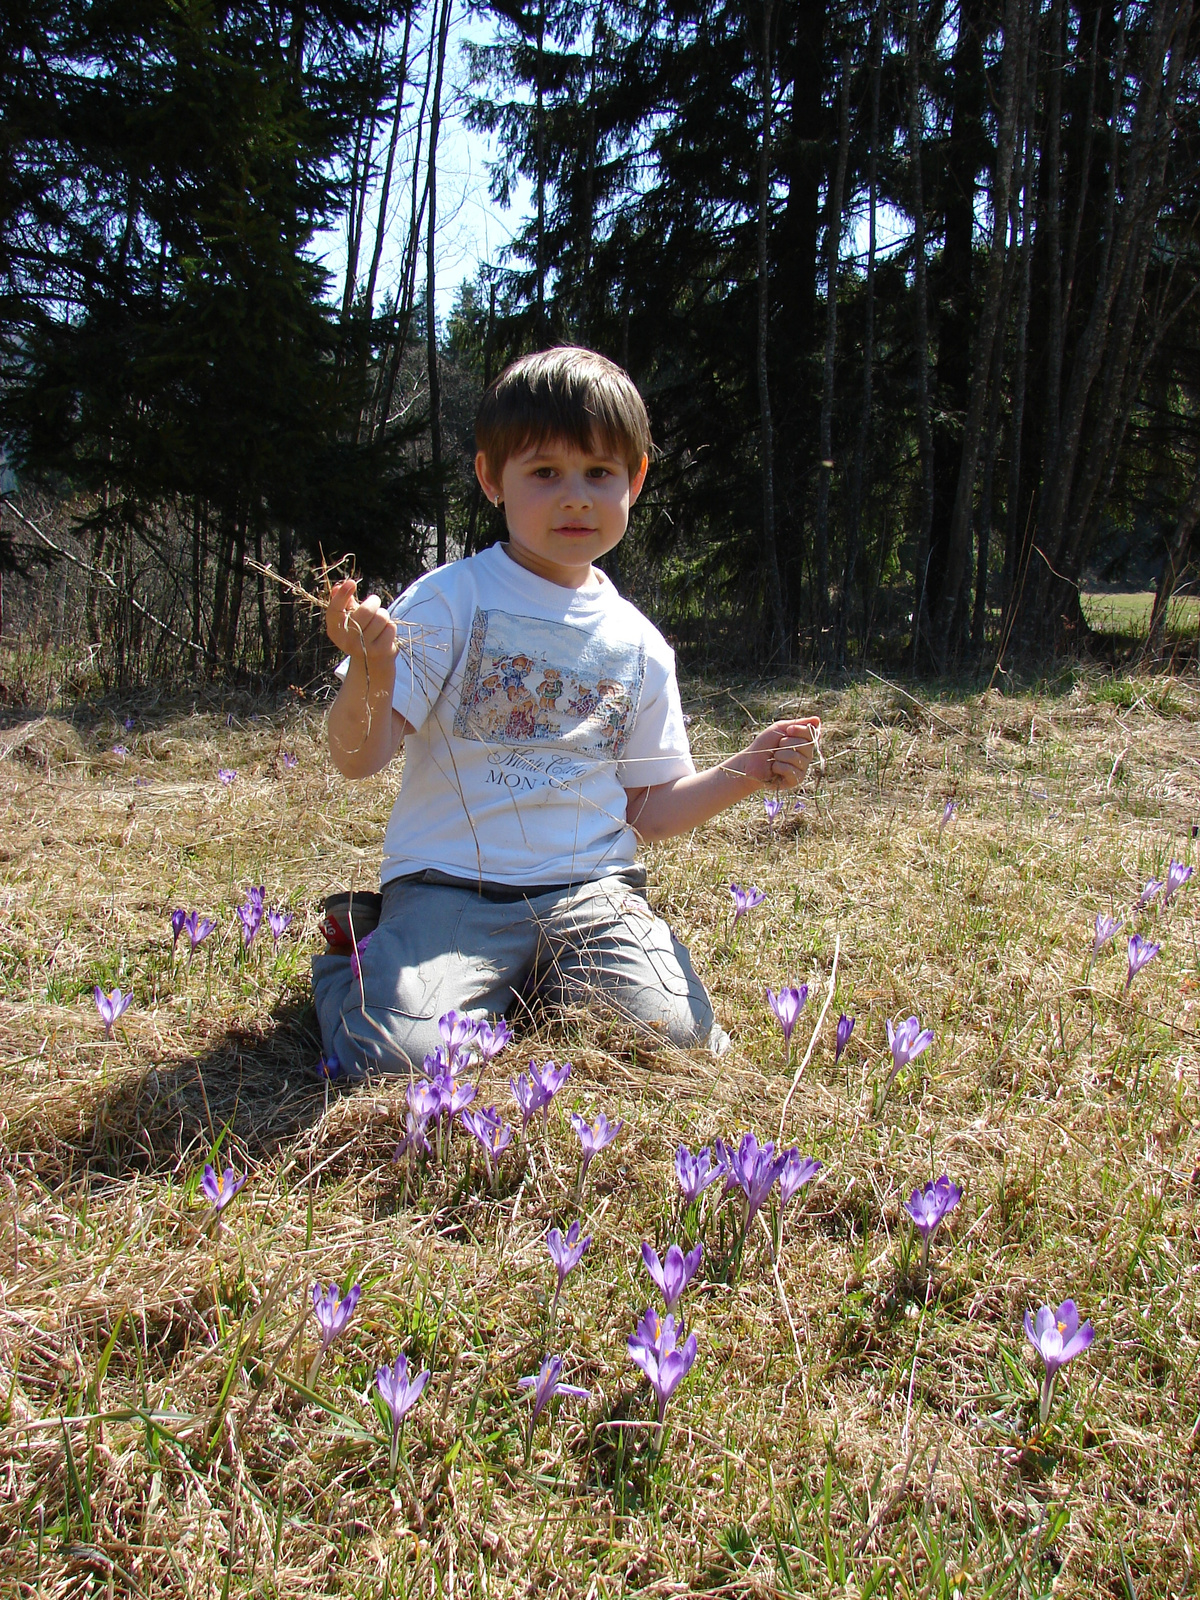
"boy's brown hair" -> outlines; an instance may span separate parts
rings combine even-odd
[[[583,452],[602,450],[626,462],[632,477],[653,448],[648,413],[638,390],[624,370],[602,355],[581,347],[563,346],[525,356],[510,364],[485,391],[475,421],[476,448],[484,455],[490,472],[498,479],[507,460],[515,454],[558,440]]]

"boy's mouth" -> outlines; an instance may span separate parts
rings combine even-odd
[[[596,529],[590,525],[576,524],[564,524],[556,527],[554,531],[559,534],[575,536],[586,535],[595,533]]]

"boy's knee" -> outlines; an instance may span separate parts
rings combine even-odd
[[[344,1072],[355,1077],[378,1073],[410,1075],[441,1042],[436,1017],[414,1017],[393,1008],[363,1003],[364,997],[359,978],[352,970],[349,956],[327,952],[313,959],[314,1000],[325,1054],[336,1058]]]

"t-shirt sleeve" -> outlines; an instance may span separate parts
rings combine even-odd
[[[449,677],[453,658],[454,624],[453,608],[440,587],[422,578],[396,599],[388,609],[398,625],[398,649],[392,706],[414,731],[422,726]],[[335,670],[336,677],[344,680],[349,664],[346,656]]]
[[[655,640],[656,648],[648,651],[642,699],[631,734],[617,764],[617,780],[627,789],[653,786],[695,773],[676,676],[674,653],[658,635]]]

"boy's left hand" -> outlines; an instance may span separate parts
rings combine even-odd
[[[769,788],[795,789],[801,783],[817,750],[821,726],[819,716],[777,721],[761,732],[744,753],[746,775]]]

